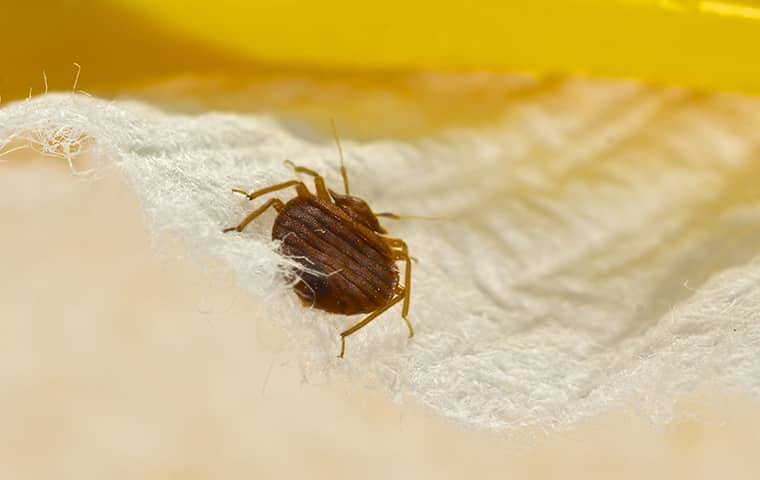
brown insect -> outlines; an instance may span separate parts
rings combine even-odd
[[[411,261],[406,243],[402,239],[388,237],[377,217],[402,218],[392,213],[373,213],[365,201],[349,194],[349,184],[340,143],[333,123],[334,133],[339,152],[345,194],[341,195],[327,188],[322,176],[310,169],[287,162],[296,172],[314,177],[316,194],[311,193],[301,180],[290,180],[248,193],[234,188],[233,192],[245,195],[251,200],[276,191],[294,187],[298,196],[284,203],[278,198],[270,199],[243,219],[239,225],[223,230],[241,232],[245,227],[271,207],[278,212],[272,230],[272,238],[280,241],[283,254],[302,264],[305,268],[294,288],[304,304],[327,312],[344,315],[367,313],[365,318],[340,334],[341,342],[340,358],[345,354],[345,338],[362,328],[390,308],[403,300],[402,316],[408,328],[410,339],[414,333],[408,318],[411,286]],[[404,285],[399,287],[399,271],[396,265],[398,261],[405,261]]]

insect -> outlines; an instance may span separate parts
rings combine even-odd
[[[345,351],[345,339],[368,324],[396,304],[403,301],[401,315],[407,326],[410,339],[415,333],[408,318],[411,287],[411,260],[406,243],[402,239],[389,237],[379,222],[380,217],[397,219],[402,217],[392,213],[374,213],[365,201],[350,194],[348,177],[336,128],[333,122],[333,130],[340,157],[344,194],[339,194],[327,187],[324,178],[315,171],[286,161],[296,173],[314,177],[315,193],[311,192],[301,180],[290,180],[248,193],[240,189],[231,190],[253,200],[267,194],[294,187],[297,195],[285,203],[277,198],[270,199],[247,215],[237,226],[228,228],[224,232],[239,232],[270,208],[274,208],[278,214],[272,228],[272,239],[280,240],[282,253],[305,266],[293,288],[304,304],[327,312],[344,315],[368,314],[364,319],[340,333],[341,345],[339,357],[343,358]],[[404,285],[399,286],[399,272],[396,262],[405,262]]]

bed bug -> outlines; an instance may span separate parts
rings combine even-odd
[[[408,318],[411,287],[411,260],[406,243],[402,239],[389,237],[379,221],[381,217],[397,219],[402,217],[392,213],[374,213],[364,200],[350,194],[348,177],[339,138],[333,122],[333,130],[340,157],[344,194],[339,194],[328,188],[323,177],[311,169],[286,161],[296,173],[314,177],[315,193],[310,192],[305,183],[296,179],[272,185],[249,193],[240,189],[231,190],[253,200],[267,194],[295,187],[296,196],[285,203],[277,198],[270,199],[247,215],[237,226],[228,228],[224,232],[240,231],[271,207],[277,211],[271,234],[272,239],[281,241],[281,252],[304,266],[293,288],[304,304],[331,313],[343,315],[368,314],[364,319],[340,333],[341,345],[339,357],[343,358],[345,351],[345,339],[368,324],[396,304],[403,301],[401,316],[405,322],[411,338],[415,332]],[[404,285],[399,286],[399,272],[396,262],[405,262]]]

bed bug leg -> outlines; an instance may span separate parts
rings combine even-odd
[[[404,295],[399,294],[390,301],[384,306],[373,312],[361,321],[340,334],[341,338],[341,350],[338,356],[339,358],[343,358],[345,351],[345,338],[351,335],[365,326],[377,317],[405,298]]]
[[[403,293],[404,300],[402,308],[402,316],[409,330],[409,338],[414,337],[414,331],[410,321],[408,320],[408,316],[410,304],[411,284],[411,259],[407,252],[397,252],[394,256],[394,260],[403,260],[405,263],[405,273],[404,286],[401,293]]]
[[[321,200],[331,201],[331,196],[330,196],[323,177],[313,170],[306,167],[298,166],[289,160],[286,160],[285,163],[290,166],[294,169],[296,173],[302,173],[313,177],[314,178],[317,195]]]
[[[306,185],[298,179],[289,181],[269,186],[259,190],[248,193],[241,189],[232,189],[232,192],[241,194],[245,196],[250,200],[257,198],[266,194],[288,188],[292,186],[296,187],[297,194],[302,197],[310,195]]]
[[[403,218],[402,216],[394,213],[388,212],[381,212],[379,213],[374,213],[375,216],[378,217],[388,218],[396,220],[399,220]]]
[[[403,240],[392,238],[384,237],[388,245],[392,248],[398,248],[403,253],[408,255],[408,248],[406,244]],[[417,258],[413,256],[409,256],[407,257],[416,263],[419,262]]]
[[[414,215],[403,215],[390,212],[373,213],[376,217],[393,219],[394,220],[446,220],[445,217],[430,216]]]
[[[280,200],[275,198],[268,201],[245,217],[245,219],[237,226],[224,229],[223,233],[234,231],[241,232],[245,227],[271,207],[275,208],[276,211],[280,212],[284,207],[284,203]]]
[[[397,238],[384,237],[384,239],[388,245],[392,248],[397,248],[404,253],[408,253],[408,247],[406,243],[402,240]]]
[[[407,243],[402,240],[395,238],[385,238],[386,243],[392,248],[398,249],[399,250],[394,252],[394,261],[404,261],[405,265],[404,288],[403,286],[404,301],[402,309],[402,317],[406,323],[409,330],[409,337],[411,338],[415,334],[412,326],[408,319],[408,314],[410,305],[411,283],[411,261],[418,261],[413,257],[409,256]]]

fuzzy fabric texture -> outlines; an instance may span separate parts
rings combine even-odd
[[[339,332],[362,317],[339,317],[303,307],[282,274],[295,264],[281,257],[270,237],[273,211],[264,215],[241,234],[222,234],[222,228],[237,224],[256,204],[230,192],[231,187],[253,190],[295,177],[286,159],[321,172],[340,191],[338,154],[332,139],[313,140],[262,115],[207,114],[178,116],[135,102],[109,102],[81,95],[54,94],[8,105],[0,110],[0,153],[28,145],[71,162],[84,152],[96,159],[95,172],[114,166],[135,189],[151,233],[181,242],[198,258],[211,259],[234,274],[244,288],[269,306],[271,319],[291,334],[309,371],[346,373],[359,381],[380,382],[393,400],[408,397],[466,425],[503,431],[533,426],[546,431],[563,429],[612,407],[629,407],[656,420],[667,420],[678,397],[704,385],[760,395],[760,280],[759,139],[760,102],[740,97],[695,95],[679,90],[654,90],[635,85],[568,81],[547,92],[507,104],[499,121],[479,128],[454,130],[413,142],[342,142],[353,190],[376,210],[440,217],[436,220],[383,221],[390,234],[405,239],[419,262],[413,265],[411,319],[417,335],[409,340],[398,306],[347,340],[347,358],[338,360]],[[275,195],[286,201],[293,193],[285,190]]]

